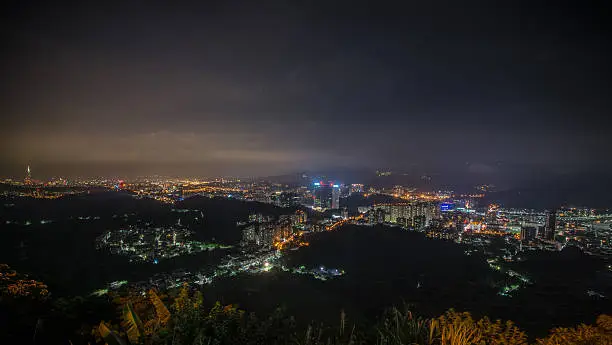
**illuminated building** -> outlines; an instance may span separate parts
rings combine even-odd
[[[307,220],[307,216],[305,212],[301,210],[297,210],[293,216],[292,214],[292,219],[293,223],[305,223]]]
[[[383,209],[379,208],[374,208],[369,211],[369,223],[372,224],[380,224],[384,222],[385,220],[385,212]]]
[[[543,236],[542,238],[546,240],[554,240],[556,225],[556,210],[551,210],[553,211],[547,211],[546,214],[546,219]]]
[[[24,179],[24,184],[31,184],[32,182],[32,177],[30,167],[28,164],[26,171],[26,177]]]
[[[332,191],[332,187],[328,184],[321,182],[314,182],[314,193],[313,191],[314,198],[314,207],[322,209],[327,209],[331,207]]]
[[[362,184],[352,184],[350,188],[350,194],[357,193],[363,193],[364,191],[364,185]]]
[[[402,196],[406,194],[412,190],[400,185],[395,185],[397,186],[394,186],[392,191],[394,195],[398,196]]]
[[[374,208],[376,217],[380,215],[378,212],[382,212],[384,218],[384,222],[389,223],[398,224],[404,227],[419,229],[428,226],[433,219],[437,219],[439,216],[439,207],[434,202],[412,202],[408,203],[386,204],[375,205]]]
[[[535,239],[537,234],[538,230],[536,225],[525,225],[521,227],[521,231],[520,236],[521,241],[530,241]]]
[[[339,209],[340,187],[338,184],[326,183],[322,182],[314,182],[314,207],[321,209]]]
[[[282,215],[279,219],[275,226],[274,233],[274,237],[276,238],[285,239],[289,237],[292,233],[292,219],[290,215]]]
[[[499,209],[499,205],[494,204],[490,204],[492,205],[489,205],[486,215],[486,219],[488,223],[496,223],[497,221],[497,214]]]
[[[457,232],[461,232],[464,231],[465,227],[465,223],[466,219],[462,219],[464,218],[461,216],[457,216],[455,220],[455,229]]]
[[[339,209],[340,207],[339,201],[340,197],[340,189],[339,185],[332,185],[332,193],[331,208],[334,209]]]
[[[242,230],[242,240],[241,245],[255,245],[263,247],[271,247],[276,242],[289,238],[293,232],[293,228],[292,226],[297,216],[301,216],[305,214],[302,211],[302,215],[299,213],[292,215],[281,215],[277,221],[272,221],[270,217],[263,217],[258,214],[254,215],[252,223]],[[258,220],[266,220],[262,222]]]
[[[464,231],[469,232],[482,232],[486,230],[486,223],[485,223],[478,221],[471,221],[466,224],[464,228]]]
[[[272,245],[274,241],[274,237],[275,229],[273,224],[268,223],[264,223],[257,226],[256,240],[256,244],[260,246],[264,246],[264,247]]]
[[[441,203],[440,206],[440,211],[443,212],[449,212],[453,211],[454,207],[454,204],[450,203]]]
[[[371,206],[360,206],[357,208],[359,213],[361,214],[369,212],[372,208]]]
[[[253,214],[249,215],[249,219],[248,217],[249,222],[261,223],[268,222],[272,221],[272,217],[268,216],[264,216],[263,214],[259,213],[255,214]]]

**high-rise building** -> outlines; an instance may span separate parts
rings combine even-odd
[[[382,212],[384,216],[384,222],[398,224],[408,228],[419,229],[428,226],[433,219],[437,219],[439,216],[439,208],[434,202],[410,202],[409,203],[383,204],[375,205],[373,210]],[[378,215],[378,212],[374,213]]]
[[[556,210],[551,210],[553,211],[547,211],[546,214],[546,218],[544,230],[544,235],[543,239],[550,240],[554,240],[555,233],[556,227]]]
[[[24,183],[27,184],[31,184],[32,182],[32,177],[30,167],[28,164],[26,171],[26,175],[24,179]]]
[[[486,221],[488,226],[490,225],[497,224],[498,222],[497,218],[499,210],[499,205],[494,204],[490,204],[488,208],[485,218]]]
[[[455,219],[455,230],[458,232],[463,232],[465,229],[465,218],[464,220],[462,216],[457,216]]]
[[[393,194],[397,196],[402,196],[409,192],[410,190],[410,189],[400,185],[397,185],[393,187]]]
[[[536,230],[536,238],[545,238],[545,233],[544,235],[545,227],[544,225],[537,225]]]
[[[359,193],[363,193],[364,191],[364,185],[362,184],[352,184],[350,188],[350,194]]]
[[[242,232],[242,242],[245,244],[251,243],[255,243],[257,238],[257,230],[255,225],[252,225],[245,227]]]
[[[385,211],[383,209],[379,208],[374,208],[370,210],[369,211],[369,223],[372,224],[379,224],[384,222]]]
[[[314,206],[321,209],[337,209],[341,206],[339,205],[340,193],[340,187],[338,184],[330,183],[326,183],[322,182],[315,182],[313,196],[314,194]]]
[[[274,237],[282,240],[287,238],[292,234],[293,230],[292,224],[292,220],[291,216],[287,215],[282,215],[276,223],[274,233]]]
[[[281,241],[289,237],[293,231],[293,215],[283,215],[276,221],[271,220],[263,222],[254,222],[245,227],[242,231],[242,238],[241,245],[245,246],[250,245],[254,245],[266,248],[272,246],[277,241]]]
[[[335,184],[333,185],[332,186],[332,192],[331,209],[339,209],[340,207],[340,202],[339,204],[340,196],[340,186],[336,184]]]
[[[521,231],[520,236],[521,241],[530,241],[535,239],[536,238],[537,230],[537,225],[525,225],[521,227]]]
[[[275,226],[271,223],[264,223],[258,225],[256,242],[258,246],[268,247],[272,245],[274,241],[275,230]]]
[[[314,189],[313,193],[314,199],[314,208],[327,209],[331,208],[332,190],[332,186],[326,183],[320,182],[314,182]]]
[[[305,212],[301,210],[297,210],[293,216],[292,215],[292,219],[293,223],[297,224],[300,223],[305,223],[307,220],[307,216]]]

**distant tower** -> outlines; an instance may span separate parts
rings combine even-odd
[[[29,165],[28,164],[26,171],[26,175],[24,181],[25,184],[30,184],[32,183],[31,174],[31,170]]]
[[[544,231],[544,239],[549,240],[554,240],[555,233],[556,227],[556,210],[552,209],[554,210],[546,212],[546,219]]]

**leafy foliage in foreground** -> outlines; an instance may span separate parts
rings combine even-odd
[[[575,345],[612,344],[612,317],[608,315],[600,315],[597,320],[595,325],[585,325],[583,324],[573,328],[556,328],[552,330],[547,338],[543,339],[538,339],[537,345]]]
[[[311,325],[304,332],[297,329],[293,318],[284,316],[279,310],[265,319],[259,319],[253,314],[248,314],[232,305],[223,306],[218,302],[211,308],[204,307],[202,296],[199,292],[191,294],[185,285],[174,300],[170,311],[154,291],[149,291],[149,313],[142,305],[139,309],[148,315],[155,315],[143,325],[129,300],[123,307],[122,326],[109,326],[102,322],[95,332],[102,343],[115,344],[205,344],[249,345],[262,344],[269,345],[352,345],[365,344],[388,345],[528,345],[527,335],[511,322],[493,321],[486,317],[475,321],[469,313],[450,310],[436,318],[426,318],[414,317],[411,312],[393,308],[386,311],[377,325],[364,329],[347,325],[345,313],[341,313],[339,326],[335,328]],[[536,345],[577,345],[612,344],[612,317],[602,314],[594,325],[581,325],[574,328],[556,328],[545,338],[536,340]]]

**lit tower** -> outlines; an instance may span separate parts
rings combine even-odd
[[[31,184],[32,181],[31,176],[31,170],[29,165],[28,164],[26,171],[26,176],[24,180],[24,183],[27,184]]]

